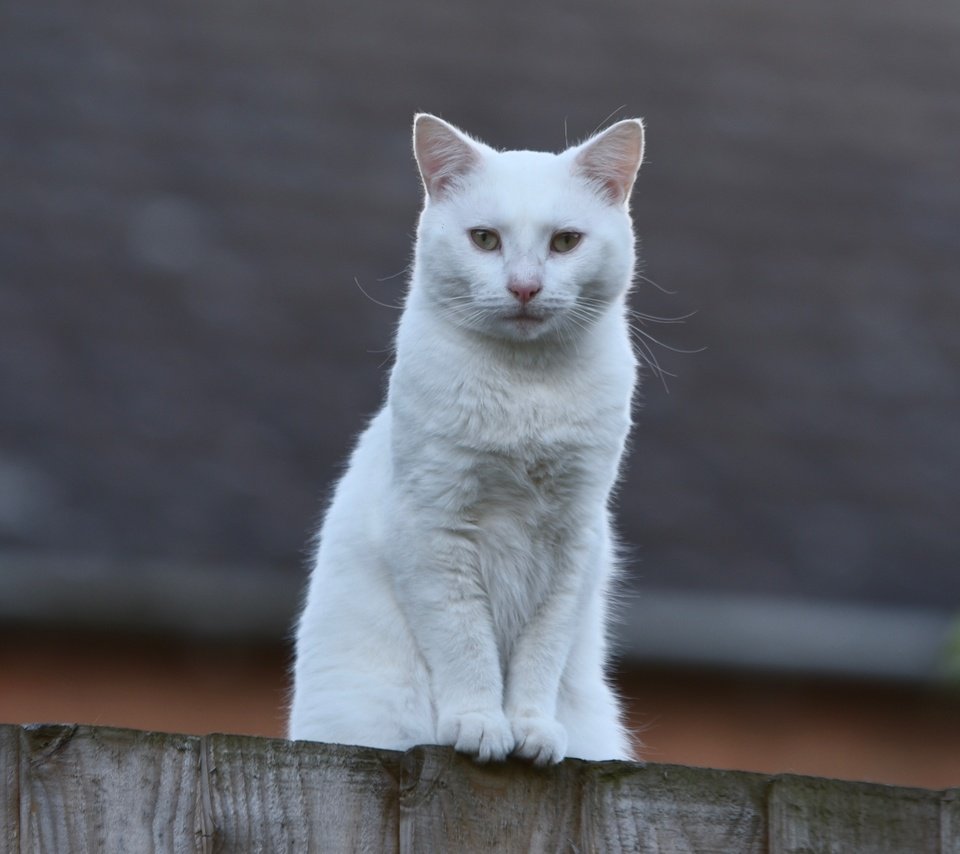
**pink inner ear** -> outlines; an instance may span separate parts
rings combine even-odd
[[[577,155],[576,163],[581,174],[597,187],[599,191],[613,203],[621,204],[629,197],[643,154],[643,132],[640,122],[629,120],[621,122],[589,141]]]
[[[459,179],[476,167],[479,162],[479,155],[471,144],[450,126],[431,116],[420,116],[415,127],[414,145],[415,155],[429,196],[440,197]]]

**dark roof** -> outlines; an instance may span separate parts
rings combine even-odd
[[[647,274],[675,296],[641,281],[633,305],[654,316],[699,312],[684,325],[642,327],[675,347],[707,350],[688,357],[653,346],[662,365],[677,374],[668,393],[649,377],[619,507],[635,580],[641,588],[764,593],[951,609],[960,605],[960,286],[959,23],[951,4],[876,2],[582,2],[456,4],[184,2],[13,4],[0,29],[0,160],[5,164],[0,206],[0,548],[30,553],[249,565],[298,573],[323,494],[366,416],[378,406],[395,312],[364,297],[392,304],[401,292],[420,192],[408,146],[413,111],[436,111],[498,147],[556,148],[591,131],[612,111],[646,117],[650,146],[634,203]]]

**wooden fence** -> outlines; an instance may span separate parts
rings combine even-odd
[[[960,854],[960,790],[932,791],[790,776],[769,776],[664,765],[569,760],[544,772],[515,762],[481,767],[443,747],[419,747],[405,753],[228,735],[192,736],[79,726],[20,726],[0,725],[0,852],[97,852],[238,852],[242,854],[300,852],[693,852],[808,854],[881,854]]]

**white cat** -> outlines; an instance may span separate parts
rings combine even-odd
[[[387,400],[361,437],[323,521],[306,604],[299,623],[289,735],[295,738],[403,749],[422,743],[448,744],[482,762],[516,755],[544,766],[568,755],[588,759],[631,758],[631,745],[616,698],[604,676],[608,600],[616,562],[608,505],[630,424],[636,364],[627,331],[625,300],[634,269],[634,241],[627,203],[643,152],[643,125],[629,119],[560,154],[493,150],[432,115],[420,114],[414,122],[414,150],[426,192],[409,292],[399,326]]]

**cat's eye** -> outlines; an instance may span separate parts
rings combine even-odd
[[[500,248],[500,238],[496,231],[489,229],[480,228],[470,229],[470,236],[473,242],[477,247],[486,251],[494,251]]]
[[[551,241],[551,248],[554,252],[561,253],[569,252],[577,246],[583,236],[579,233],[571,231],[565,231],[554,234]]]

